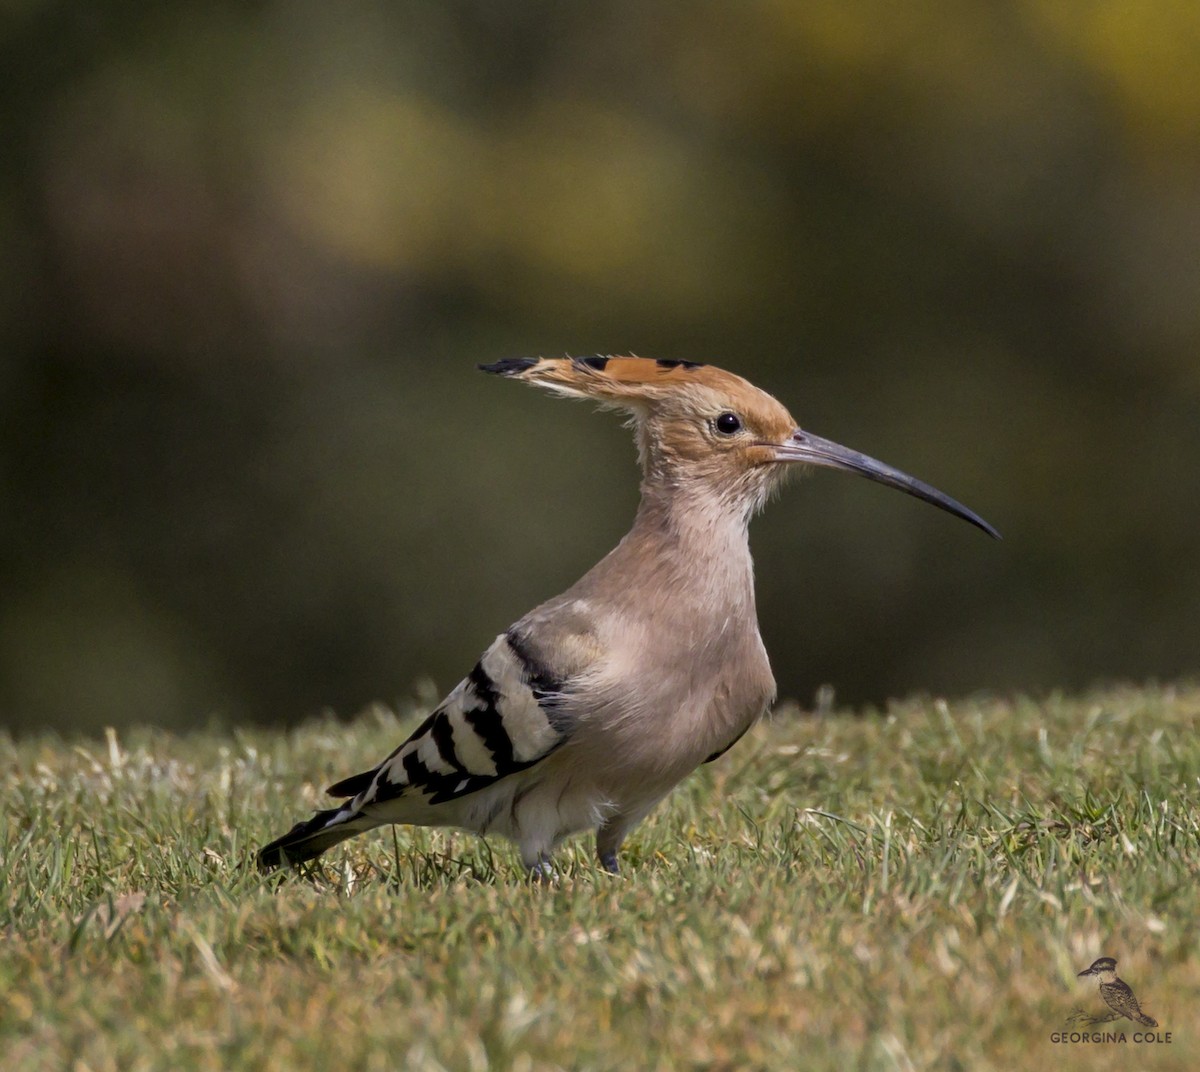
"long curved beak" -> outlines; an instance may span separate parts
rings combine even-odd
[[[873,458],[807,432],[797,429],[786,443],[774,446],[775,460],[781,462],[797,462],[854,472],[923,500],[969,522],[994,538],[1001,539],[997,530],[972,511],[943,493],[903,472]]]

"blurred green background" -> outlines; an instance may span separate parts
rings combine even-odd
[[[1070,688],[1098,679],[1195,676],[1200,664],[1200,5],[1169,2],[743,0],[737,3],[367,2],[139,3],[3,0],[0,28],[0,722],[14,728],[296,720],[319,710],[404,700],[427,678],[447,690],[509,621],[574,580],[624,533],[636,504],[635,452],[616,419],[477,374],[474,364],[509,356],[630,352],[719,363],[778,395],[808,428],[909,470],[969,504],[1006,534],[1001,545],[930,507],[852,477],[822,472],[788,491],[753,528],[763,629],[783,694],[808,703],[823,682],[852,704],[908,692]]]

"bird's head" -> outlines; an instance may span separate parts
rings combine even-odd
[[[1102,976],[1108,973],[1115,973],[1117,962],[1114,958],[1108,957],[1103,957],[1094,961],[1090,967],[1080,972],[1077,977]]]
[[[662,481],[672,487],[703,486],[748,515],[762,506],[772,489],[799,466],[829,467],[854,472],[913,495],[966,520],[997,538],[997,531],[971,511],[939,491],[879,461],[802,430],[783,404],[740,377],[707,364],[629,357],[511,359],[480,367],[485,371],[519,379],[563,396],[589,399],[630,414],[635,423],[640,457],[648,482]]]

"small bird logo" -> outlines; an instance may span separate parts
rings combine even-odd
[[[1117,960],[1110,957],[1103,957],[1094,961],[1090,967],[1078,973],[1078,978],[1093,977],[1099,978],[1099,994],[1113,1013],[1100,1017],[1083,1017],[1093,1023],[1104,1022],[1126,1018],[1148,1027],[1158,1027],[1157,1021],[1142,1011],[1138,1001],[1129,985],[1116,975]]]
[[[600,866],[616,873],[618,851],[627,834],[688,774],[731,748],[774,701],[776,687],[758,627],[747,526],[790,472],[802,467],[827,467],[855,473],[916,497],[998,537],[988,522],[938,490],[886,464],[803,430],[780,402],[736,375],[697,362],[597,356],[585,358],[507,359],[482,367],[486,372],[627,413],[633,425],[642,469],[641,501],[631,530],[613,550],[568,590],[536,607],[495,638],[474,667],[415,731],[380,764],[333,784],[327,792],[345,802],[319,812],[259,850],[262,869],[312,860],[340,841],[383,824],[448,826],[510,838],[533,876],[547,876],[551,852],[570,834],[594,829]]]

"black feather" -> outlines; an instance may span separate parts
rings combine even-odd
[[[333,808],[317,812],[311,819],[298,823],[284,835],[261,849],[257,855],[257,862],[260,870],[266,872],[283,865],[295,865],[317,857],[330,847],[360,831],[362,826],[355,826],[353,822],[341,823],[327,829],[329,821],[345,809]]]
[[[537,364],[540,359],[532,358],[505,358],[490,364],[481,364],[477,366],[479,370],[498,375],[509,376],[518,375]]]
[[[444,712],[438,712],[431,725],[431,735],[440,757],[449,767],[458,772],[462,772],[466,770],[458,759],[454,746],[453,730],[448,717]]]
[[[745,728],[727,744],[704,760],[704,763],[712,763],[723,756],[741,740],[750,727]]]
[[[563,697],[567,687],[565,682],[551,673],[534,655],[524,636],[511,628],[505,635],[510,649],[521,665],[527,682],[538,704],[545,713],[551,726],[564,736],[573,729],[572,721],[563,710]]]
[[[375,768],[350,776],[337,782],[326,789],[326,793],[331,796],[341,798],[349,798],[354,797],[369,787],[379,768]]]

